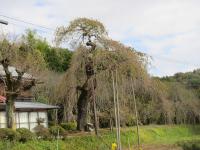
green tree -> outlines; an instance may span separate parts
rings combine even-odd
[[[77,45],[75,45],[75,51],[73,55],[70,67],[67,71],[65,76],[61,82],[59,90],[63,96],[63,100],[66,106],[69,109],[64,112],[69,112],[70,106],[77,106],[77,130],[83,130],[87,122],[89,115],[88,116],[89,105],[91,109],[95,105],[92,103],[94,100],[94,92],[98,104],[100,104],[97,109],[106,110],[110,110],[107,112],[112,114],[112,110],[107,108],[114,108],[108,104],[112,105],[112,95],[112,86],[111,71],[117,69],[118,69],[119,76],[124,79],[119,81],[120,88],[123,92],[120,98],[127,102],[125,97],[130,96],[130,91],[129,93],[126,86],[130,80],[130,76],[143,78],[146,74],[146,59],[145,55],[134,50],[133,48],[127,47],[120,43],[112,40],[107,37],[107,33],[104,27],[101,23],[97,21],[84,18],[80,18],[71,22],[71,24],[67,27],[62,27],[58,29],[57,34],[57,41],[71,41],[70,37],[73,37],[72,42],[75,38]]]
[[[14,101],[23,90],[25,90],[29,89],[36,84],[35,80],[33,76],[29,76],[30,80],[29,84],[23,84],[23,81],[26,72],[28,72],[34,75],[35,72],[35,74],[39,72],[45,65],[43,58],[40,52],[34,49],[34,45],[32,41],[32,36],[28,36],[22,39],[17,43],[13,43],[9,42],[6,38],[1,39],[0,42],[0,62],[2,66],[5,73],[5,76],[2,77],[4,81],[6,89],[5,88],[6,94],[6,106],[7,124],[8,128],[13,128],[14,121]],[[10,67],[13,66],[16,68],[14,70]]]

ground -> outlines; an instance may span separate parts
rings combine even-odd
[[[194,144],[197,148],[195,150],[200,150],[200,125],[195,126],[177,125],[166,125],[164,126],[152,125],[150,126],[144,126],[140,127],[140,139],[142,146],[142,150],[182,150],[182,148],[177,146],[179,145],[183,147],[183,144],[186,143],[183,150],[194,150]],[[39,140],[29,141],[25,143],[15,142],[17,143],[7,143],[0,140],[0,150],[6,149],[13,150],[25,150],[23,149],[32,150],[55,150],[58,146],[60,150],[111,150],[111,144],[116,141],[116,132],[111,132],[107,129],[100,130],[101,136],[97,137],[92,133],[86,133],[82,132],[70,133],[65,139],[57,141],[58,140]],[[132,149],[136,146],[137,141],[136,128],[132,127],[128,128],[122,128],[121,133],[121,139],[123,150],[129,150],[129,144]],[[138,150],[136,148],[133,150]]]
[[[146,146],[142,146],[142,150],[182,150],[182,148],[175,145],[144,145]]]

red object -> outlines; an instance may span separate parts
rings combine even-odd
[[[0,103],[5,103],[6,101],[6,97],[0,95]]]

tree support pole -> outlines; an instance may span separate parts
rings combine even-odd
[[[118,129],[118,120],[117,115],[116,102],[116,92],[115,83],[114,74],[112,70],[111,74],[112,72],[112,76],[113,88],[113,93],[114,107],[115,120],[116,132],[117,137],[116,142],[117,140],[117,146],[119,144],[119,140]]]
[[[92,79],[92,89],[93,95],[92,93],[93,97],[93,105],[94,119],[94,124],[95,126],[94,125],[95,129],[95,133],[98,137],[98,123],[97,116],[96,103],[96,99],[94,87],[94,79]]]
[[[118,139],[119,137],[118,141],[119,139],[118,144],[118,150],[121,150],[121,141],[120,126],[120,118],[119,103],[119,96],[118,81],[118,73],[116,69],[116,99],[117,113],[118,128]]]
[[[137,107],[136,99],[135,95],[135,91],[132,77],[131,80],[131,85],[133,96],[134,103],[135,113],[136,118],[137,132],[137,142],[138,150],[140,150],[140,141],[139,128],[138,114]]]

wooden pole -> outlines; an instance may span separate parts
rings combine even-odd
[[[94,123],[95,127],[94,125],[95,129],[95,133],[98,137],[98,124],[97,117],[96,104],[96,99],[94,87],[94,79],[92,79],[92,86],[93,100],[93,107],[94,119]]]
[[[58,128],[57,137],[56,150],[59,150],[59,146],[58,142],[59,138],[59,130]]]
[[[135,114],[136,118],[137,132],[137,142],[138,150],[140,150],[140,140],[139,129],[139,125],[138,116],[137,105],[135,95],[135,91],[132,77],[131,80],[131,84],[133,96],[134,102]]]
[[[58,123],[58,111],[59,110],[55,109],[55,125],[59,124]]]
[[[119,144],[119,140],[118,129],[118,120],[117,115],[116,102],[116,92],[115,83],[114,74],[112,70],[112,75],[113,89],[113,93],[114,107],[115,120],[116,132],[117,137],[116,142],[117,140],[117,146]]]
[[[118,139],[119,141],[118,146],[118,150],[121,150],[121,143],[120,128],[120,119],[119,104],[119,97],[118,82],[118,74],[116,69],[116,100],[117,110],[117,114],[118,128],[118,134],[119,138]]]
[[[129,137],[128,138],[128,142],[129,150],[131,150]]]

